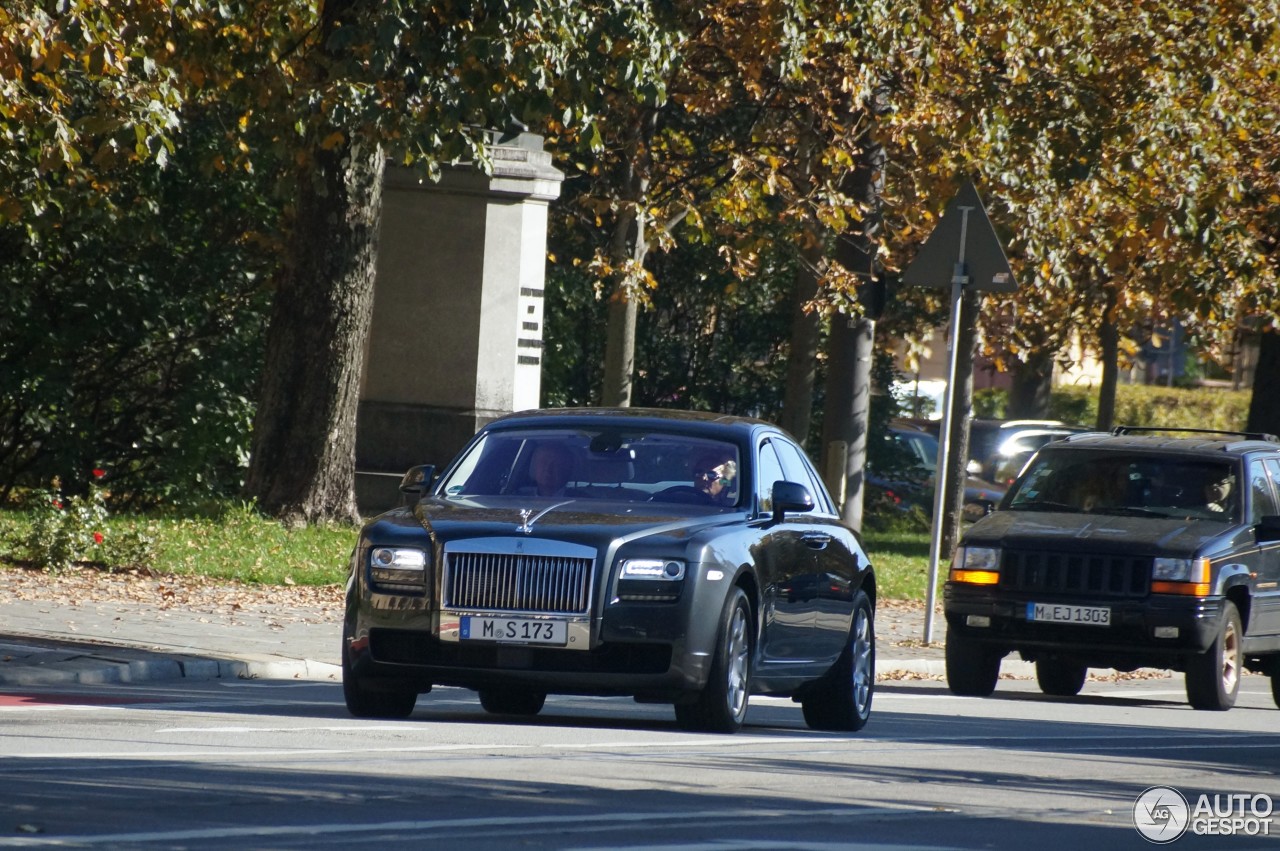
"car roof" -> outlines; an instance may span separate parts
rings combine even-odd
[[[1274,434],[1170,428],[1120,426],[1109,432],[1089,432],[1072,435],[1048,445],[1055,448],[1074,447],[1139,451],[1160,451],[1186,453],[1221,453],[1240,454],[1251,451],[1265,451],[1280,454],[1280,441]]]
[[[621,426],[664,428],[719,433],[725,436],[741,436],[765,428],[781,434],[786,434],[780,427],[761,419],[729,415],[711,412],[670,409],[628,407],[624,408],[556,408],[527,410],[506,415],[484,426],[486,430],[530,427],[581,427],[586,423],[592,427]]]

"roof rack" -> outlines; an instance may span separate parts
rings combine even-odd
[[[1280,438],[1273,434],[1261,432],[1248,432],[1199,428],[1118,426],[1110,432],[1115,436],[1129,435],[1142,433],[1167,432],[1214,435],[1237,437],[1249,440],[1257,440],[1275,443],[1280,443]]]

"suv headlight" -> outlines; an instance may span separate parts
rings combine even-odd
[[[1197,596],[1208,596],[1210,587],[1210,566],[1208,558],[1174,558],[1161,557],[1153,559],[1151,592]]]
[[[373,583],[382,589],[403,592],[423,592],[425,584],[427,554],[424,550],[413,548],[385,547],[373,547],[370,551],[370,572]]]
[[[620,561],[617,577],[617,600],[622,601],[641,601],[670,602],[678,598],[686,575],[686,563],[679,559],[633,558]]]
[[[950,572],[951,581],[970,584],[987,585],[995,585],[999,583],[1001,550],[999,548],[966,546],[959,548]]]

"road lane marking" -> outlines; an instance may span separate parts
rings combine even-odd
[[[688,812],[657,811],[653,812],[588,814],[578,812],[543,816],[513,816],[428,820],[407,820],[375,823],[350,823],[231,827],[89,835],[0,837],[0,846],[90,846],[161,842],[192,842],[204,840],[244,840],[341,834],[366,834],[384,832],[436,832],[465,830],[469,832],[499,828],[526,831],[532,826],[550,826],[560,833],[571,829],[596,831],[640,824],[651,826],[655,824],[695,822],[704,825],[709,821],[731,821],[787,818],[807,820],[822,817],[850,820],[881,819],[894,816],[916,818],[923,814],[941,812],[933,807],[910,805],[882,805],[875,807],[846,807],[803,809],[764,808],[707,810]]]

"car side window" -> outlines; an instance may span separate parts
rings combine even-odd
[[[1265,459],[1264,465],[1268,475],[1271,480],[1274,491],[1280,495],[1280,460],[1274,459]]]
[[[1261,462],[1254,461],[1249,463],[1249,472],[1252,494],[1249,522],[1255,524],[1260,522],[1262,516],[1277,514],[1275,497],[1270,477]]]
[[[778,452],[787,480],[805,485],[810,492],[819,511],[825,513],[834,513],[825,497],[824,490],[817,482],[809,464],[808,465],[800,449],[793,444],[780,440],[770,441]]]
[[[784,471],[772,441],[766,441],[760,445],[759,454],[759,460],[756,472],[757,492],[757,502],[761,512],[768,513],[772,511],[772,489],[775,482],[786,480]]]

